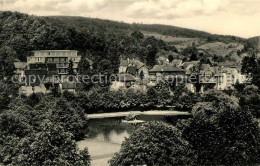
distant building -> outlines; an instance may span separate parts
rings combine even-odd
[[[14,62],[15,71],[14,72],[17,76],[19,78],[19,82],[21,82],[25,76],[25,70],[27,67],[27,63],[25,62]]]
[[[149,72],[147,66],[142,62],[140,60],[132,59],[130,60],[129,58],[125,60],[124,59],[120,59],[119,74],[126,73],[131,74],[135,76],[140,76],[141,72],[143,72],[143,74],[144,78],[148,78],[149,74]]]
[[[68,69],[70,61],[74,62],[73,63],[73,69],[76,74],[78,70],[78,66],[81,56],[78,55],[76,50],[40,50],[36,51],[33,51],[34,55],[27,58],[27,62],[20,62],[18,61],[14,62],[16,76],[17,74],[19,78],[20,93],[27,95],[34,93],[50,93],[52,88],[58,88],[62,92],[65,90],[72,92],[75,92],[75,85],[72,83],[67,83]],[[87,59],[90,65],[90,68],[92,68],[93,63],[91,60]],[[61,77],[66,78],[61,80]]]
[[[229,65],[224,66],[216,65],[213,66],[209,64],[203,64],[197,63],[199,64],[194,64],[186,63],[186,62],[183,64],[183,68],[185,68],[187,77],[193,76],[197,76],[197,83],[191,82],[187,82],[186,86],[189,91],[194,92],[202,92],[202,93],[207,90],[210,89],[222,90],[233,89],[235,84],[238,83],[245,83],[246,79],[246,77],[245,76],[241,74],[240,68],[239,66],[231,65],[227,66]]]
[[[155,65],[150,71],[149,69],[149,73],[150,85],[155,85],[161,80],[167,80],[175,78],[178,76],[185,76],[185,70],[179,68],[169,64],[164,64],[162,65]]]
[[[68,69],[70,60],[74,61],[73,62],[73,68],[75,73],[77,73],[78,65],[81,58],[81,56],[78,56],[77,51],[75,50],[39,50],[37,51],[33,51],[34,55],[29,57],[27,57],[27,69],[46,69],[49,71],[57,71],[57,72],[59,76],[68,74]]]

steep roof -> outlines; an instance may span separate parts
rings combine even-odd
[[[133,64],[138,68],[136,69],[142,68],[140,67],[145,66],[144,63],[140,62],[142,61],[137,60],[133,60]]]
[[[137,71],[137,67],[135,66],[128,66],[127,69],[127,73],[134,75],[135,75]]]
[[[128,61],[126,60],[121,59],[120,62],[120,66],[128,66]]]
[[[121,59],[120,62],[120,66],[125,66],[125,67],[129,65],[130,64],[132,64],[138,68],[136,69],[142,68],[140,67],[145,66],[145,64],[139,60],[133,59],[129,60],[125,60]]]

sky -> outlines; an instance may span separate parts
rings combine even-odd
[[[0,10],[6,10],[17,11],[30,14],[44,16],[56,15],[79,16],[106,19],[131,23],[156,24],[163,24],[205,31],[215,34],[232,35],[248,38],[255,36],[260,36],[260,0],[0,0]]]

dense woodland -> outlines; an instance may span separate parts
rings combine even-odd
[[[43,17],[33,16],[16,12],[0,12],[0,62],[1,76],[7,76],[12,74],[13,68],[12,64],[14,60],[26,61],[26,57],[31,55],[33,50],[70,49],[79,50],[79,55],[90,57],[90,59],[94,61],[94,69],[98,72],[103,71],[107,71],[116,73],[118,68],[120,56],[133,58],[135,57],[145,62],[149,66],[154,65],[154,57],[158,51],[163,50],[178,52],[175,47],[155,38],[151,37],[145,39],[139,31],[144,30],[146,31],[157,32],[161,34],[166,34],[170,36],[191,37],[195,37],[205,39],[209,41],[215,41],[249,43],[244,39],[232,36],[228,36],[214,35],[204,32],[170,26],[158,25],[129,24],[112,21],[79,17]],[[252,42],[250,42],[248,47],[252,47]]]
[[[153,108],[157,105],[165,106],[169,105],[174,106],[181,111],[188,111],[192,113],[192,118],[178,122],[177,127],[159,122],[147,123],[141,126],[129,138],[125,140],[119,153],[114,156],[110,163],[112,165],[139,165],[143,164],[152,165],[254,165],[260,162],[260,131],[259,124],[260,110],[259,106],[260,98],[260,78],[259,74],[260,68],[260,61],[254,50],[258,43],[257,38],[247,40],[230,36],[212,35],[208,33],[169,26],[157,25],[128,24],[104,20],[76,17],[43,17],[31,16],[15,12],[0,12],[0,62],[1,76],[7,78],[13,74],[14,67],[13,62],[17,59],[24,62],[27,56],[31,55],[31,51],[42,49],[75,49],[80,51],[80,55],[85,56],[94,61],[94,71],[90,71],[87,63],[83,59],[79,64],[81,74],[90,74],[96,72],[117,73],[120,56],[138,58],[150,67],[154,66],[156,53],[161,50],[170,50],[174,52],[179,52],[174,46],[152,37],[145,38],[139,30],[152,31],[173,36],[205,38],[209,41],[242,42],[245,47],[243,52],[248,52],[249,56],[245,57],[242,64],[242,73],[253,75],[253,83],[249,85],[235,84],[235,90],[221,92],[210,90],[203,94],[194,94],[188,91],[182,86],[175,87],[164,83],[156,88],[148,88],[146,92],[130,89],[126,89],[116,92],[112,91],[106,86],[90,86],[82,91],[75,94],[67,92],[61,93],[54,90],[49,94],[33,94],[29,96],[18,95],[18,86],[14,84],[8,79],[1,79],[0,84],[0,165],[86,165],[90,165],[90,157],[87,150],[79,151],[75,142],[88,136],[88,123],[85,115],[98,112],[123,111],[132,110],[136,108],[145,110]],[[190,46],[182,52],[194,59],[206,60],[198,54],[198,50],[194,46]]]

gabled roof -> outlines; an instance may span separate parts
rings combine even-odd
[[[152,72],[184,72],[184,70],[174,66],[167,64],[163,65],[156,65],[149,71]]]
[[[135,66],[128,66],[127,69],[126,73],[127,72],[129,74],[135,75],[137,71],[137,67]]]
[[[144,66],[145,66],[145,64],[138,60],[133,60],[133,64],[138,68],[136,69],[139,69]]]
[[[27,63],[25,62],[14,62],[14,65],[16,69],[25,69],[27,65]]]
[[[125,67],[129,65],[130,64],[132,64],[138,68],[136,69],[139,69],[144,66],[145,66],[145,64],[139,60],[131,59],[133,60],[125,60],[121,59],[120,62],[120,66],[124,66]]]
[[[124,67],[128,66],[128,60],[125,60],[121,59],[120,62],[120,66],[126,66]]]

